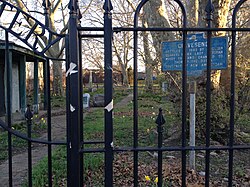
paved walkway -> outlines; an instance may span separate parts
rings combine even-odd
[[[28,163],[28,156],[27,151],[13,156],[13,186],[16,187],[20,187],[23,182],[27,179]],[[56,116],[52,117],[52,139],[55,140],[61,140],[65,139],[66,135],[66,116],[64,115],[58,115],[60,116]],[[32,151],[32,161],[33,165],[34,165],[47,155],[47,146],[45,145],[37,145]],[[7,187],[8,185],[8,161],[4,161],[0,166],[0,187]],[[131,94],[125,98],[115,105],[115,108],[120,107],[127,105],[131,100],[132,102],[133,95]],[[48,134],[43,134],[40,139],[46,139],[47,135]]]

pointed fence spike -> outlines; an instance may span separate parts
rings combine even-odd
[[[161,125],[162,125],[166,122],[162,114],[162,110],[160,107],[159,112],[159,113],[157,118],[155,122],[156,124]]]
[[[50,7],[51,5],[50,1],[48,0],[43,0],[42,6],[46,8]]]
[[[31,120],[33,116],[33,114],[30,108],[30,104],[29,106],[28,104],[25,112],[25,117],[27,120]]]
[[[106,12],[111,12],[109,11],[113,10],[113,6],[112,5],[111,0],[105,0],[103,8]]]
[[[212,13],[213,13],[215,9],[214,10],[214,6],[211,0],[209,0],[206,6],[205,10],[206,12],[211,14]]]
[[[209,22],[213,20],[214,5],[213,4],[211,0],[209,0],[206,6],[205,11],[207,14],[206,20]]]

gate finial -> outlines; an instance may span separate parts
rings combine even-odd
[[[214,11],[214,6],[211,0],[208,0],[208,2],[206,6],[205,10],[207,14],[207,16],[206,20],[209,21],[213,20],[212,15]]]
[[[31,120],[33,116],[33,114],[31,110],[30,105],[27,105],[27,107],[25,113],[25,117],[27,120]]]
[[[43,0],[42,6],[46,8],[46,9],[51,6],[51,4],[49,0]]]
[[[155,122],[157,124],[160,126],[164,124],[165,124],[166,121],[165,120],[162,113],[162,108],[159,108],[159,113],[157,118]]]
[[[76,11],[77,5],[76,7],[77,1],[75,0],[70,0],[69,5],[68,3],[68,7],[70,11],[70,12],[75,11]]]
[[[112,5],[111,0],[105,0],[103,8],[106,12],[111,12],[109,11],[113,10],[113,6]]]
[[[51,5],[50,1],[48,0],[43,0],[42,6],[44,7],[45,22],[45,26],[49,27],[49,23],[48,10]]]
[[[68,7],[71,13],[74,12],[76,15],[77,13],[78,19],[79,21],[82,17],[82,15],[79,8],[78,1],[79,0],[70,0],[69,5],[68,3]]]

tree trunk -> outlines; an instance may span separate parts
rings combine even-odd
[[[145,4],[144,9],[144,17],[146,24],[147,22],[148,27],[158,27],[171,28],[167,14],[167,12],[165,6],[164,0],[156,0],[152,1],[149,1]],[[157,56],[156,57],[159,63],[162,52],[161,54],[161,43],[164,41],[174,40],[174,34],[171,32],[154,32],[152,31],[151,33],[153,41],[153,44],[156,51]]]
[[[174,40],[174,36],[172,32],[150,32],[153,42],[153,46],[156,52],[156,57],[157,58],[153,59],[150,53],[149,38],[149,34],[145,32],[142,32],[143,38],[145,58],[146,81],[145,84],[146,90],[151,91],[153,88],[153,83],[152,79],[153,75],[153,68],[157,68],[159,63],[161,60],[162,53],[161,48],[161,43],[164,41]],[[145,5],[143,11],[144,11],[143,22],[143,26],[146,27],[164,27],[169,28],[171,27],[168,19],[164,1],[162,0],[156,0],[152,1],[148,1]]]
[[[128,77],[126,69],[127,67],[127,61],[125,55],[124,56],[124,62],[123,62],[119,52],[116,45],[114,44],[116,43],[113,43],[114,49],[114,51],[117,57],[120,68],[121,68],[123,80],[123,84],[124,86],[128,86]]]
[[[199,17],[199,0],[191,0],[193,1],[188,0],[186,1],[187,13],[188,27],[196,27],[198,25]]]
[[[121,70],[122,72],[123,82],[122,82],[124,86],[128,86],[128,80],[126,68],[124,64],[120,64]]]
[[[232,0],[218,0],[214,2],[214,4],[215,10],[219,10],[214,12],[214,19],[213,21],[214,27],[219,28],[225,28],[227,24],[228,18],[229,9],[231,1]],[[217,73],[217,77],[216,75],[212,77],[214,82],[218,83],[217,84],[217,86],[222,86],[229,89],[230,87],[230,74],[231,68],[228,67],[226,70],[219,71],[215,72]],[[221,31],[214,34],[217,36],[225,36],[226,32]]]
[[[147,92],[149,92],[153,91],[153,82],[152,78],[153,74],[153,69],[151,64],[149,62],[145,67],[146,78],[145,83],[145,88]]]
[[[59,96],[63,95],[62,80],[62,62],[58,61],[53,61],[53,94],[55,95],[59,95]]]
[[[146,76],[145,83],[145,90],[149,92],[151,92],[153,88],[153,83],[152,79],[153,73],[153,60],[150,53],[149,38],[149,33],[147,32],[142,32],[143,40],[144,55],[145,69]],[[143,26],[146,27],[147,27],[147,24],[144,18],[143,19]]]
[[[229,10],[229,5],[230,7],[231,0],[215,0],[217,1],[213,1],[214,9],[212,25],[212,27],[217,28],[222,28],[226,27],[228,14]],[[207,23],[206,20],[207,14],[205,11],[207,4],[207,0],[200,0],[199,3],[199,18],[198,25],[201,27],[206,27]],[[219,90],[221,83],[221,70],[213,70],[211,73],[211,85],[212,89]],[[214,36],[224,36],[225,34],[225,32],[216,32],[218,33],[213,33]],[[205,74],[203,79],[205,83],[206,77],[205,79],[206,75]],[[228,77],[226,80],[228,81]]]

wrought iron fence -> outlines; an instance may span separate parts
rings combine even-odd
[[[28,124],[28,135],[24,135],[12,129],[11,116],[11,85],[7,83],[7,114],[7,122],[0,121],[0,124],[8,133],[9,186],[13,186],[12,165],[12,137],[15,136],[27,140],[29,154],[28,184],[32,187],[32,155],[31,144],[36,143],[46,144],[48,147],[48,186],[52,186],[52,145],[67,145],[67,186],[72,187],[83,186],[84,182],[83,177],[84,154],[89,153],[103,153],[105,157],[105,186],[109,187],[113,186],[113,161],[114,153],[121,152],[133,152],[133,174],[134,186],[138,186],[138,174],[139,152],[154,151],[158,152],[158,187],[163,185],[162,167],[163,163],[162,153],[170,151],[176,151],[181,153],[182,175],[182,186],[186,186],[186,180],[187,174],[186,167],[187,163],[186,156],[189,151],[197,150],[201,150],[205,151],[205,186],[209,186],[210,178],[210,153],[214,150],[223,150],[229,152],[228,163],[228,186],[233,186],[233,165],[234,151],[239,150],[250,150],[250,145],[234,145],[235,107],[235,95],[236,33],[240,31],[245,32],[249,32],[250,28],[237,28],[236,23],[237,13],[239,9],[247,0],[240,0],[235,7],[232,18],[232,28],[215,28],[211,27],[213,8],[211,0],[209,0],[206,8],[207,16],[206,20],[207,24],[207,28],[187,28],[187,17],[185,8],[181,1],[174,0],[179,6],[182,12],[183,24],[181,28],[169,28],[155,27],[143,28],[138,25],[139,19],[139,15],[143,7],[149,0],[142,0],[136,9],[134,17],[134,27],[112,27],[112,4],[110,0],[105,0],[104,7],[104,27],[81,27],[79,23],[80,13],[77,0],[70,0],[69,5],[70,13],[68,34],[64,35],[59,35],[53,32],[48,29],[48,18],[45,25],[35,19],[21,10],[15,7],[4,0],[0,0],[0,16],[9,7],[16,10],[16,15],[8,26],[0,25],[0,27],[6,31],[6,36],[5,40],[6,44],[5,62],[7,71],[7,82],[10,82],[11,70],[10,66],[11,62],[9,58],[9,33],[15,36],[28,46],[37,54],[43,56],[45,60],[46,89],[48,136],[47,140],[43,140],[31,138],[30,133],[30,127],[32,114],[28,107],[26,113],[26,117]],[[163,146],[162,141],[162,125],[165,123],[161,109],[157,120],[158,128],[158,147],[139,147],[138,142],[138,69],[138,33],[147,31],[168,32],[179,31],[182,35],[183,46],[182,51],[183,56],[182,61],[182,137],[181,146]],[[133,147],[113,147],[113,106],[112,51],[112,38],[114,32],[133,32],[134,43],[133,52],[134,63],[133,112]],[[83,116],[82,99],[83,89],[81,49],[82,39],[87,37],[96,38],[104,37],[104,41],[105,83],[105,112],[104,116],[105,122],[105,136],[103,141],[97,141],[85,142],[83,135],[84,130],[83,125]],[[212,32],[223,31],[232,33],[231,58],[231,79],[230,110],[230,131],[229,144],[225,146],[211,146],[210,137],[211,123],[210,119],[211,103],[211,84]],[[206,102],[206,146],[189,146],[186,139],[187,119],[187,32],[206,32],[207,37]],[[56,59],[46,54],[50,47],[61,39],[65,39],[66,47],[65,51],[66,59],[59,59],[66,61],[66,68],[67,86],[66,90],[67,106],[67,138],[66,142],[56,141],[52,141],[51,132],[51,115],[50,75],[49,60]],[[13,26],[17,20],[18,14],[22,14],[35,22],[29,33],[23,37],[23,35],[14,31]],[[42,30],[42,35],[49,34],[50,38],[45,45],[44,49],[38,50],[37,45],[38,40],[34,30],[39,26]],[[104,34],[89,35],[82,34],[82,31],[103,31]],[[101,144],[104,148],[84,148],[84,144]],[[48,1],[44,1],[45,16],[49,7]],[[34,43],[30,44],[29,39],[32,35],[36,38]]]

